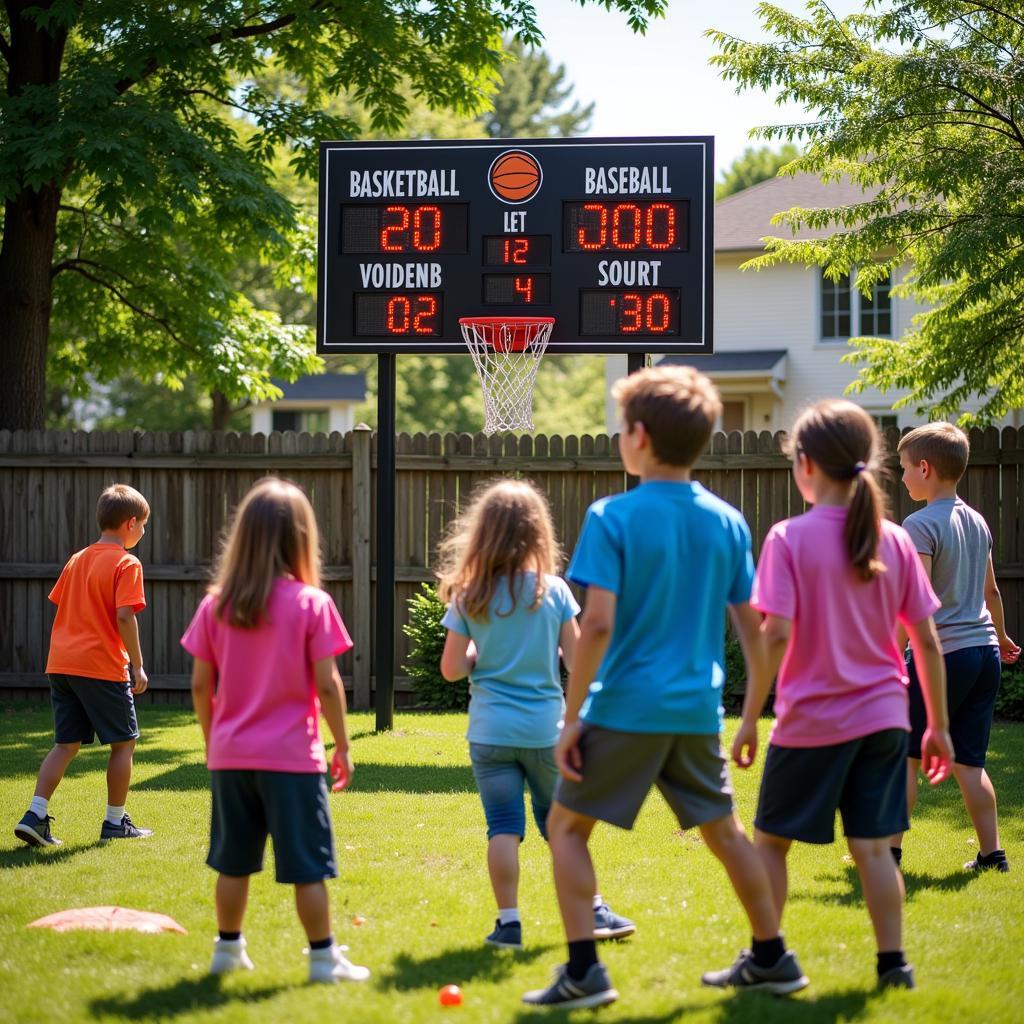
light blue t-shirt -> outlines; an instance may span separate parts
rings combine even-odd
[[[599,500],[590,507],[567,574],[574,583],[610,590],[618,597],[612,638],[580,715],[585,721],[613,730],[644,733],[711,734],[721,731],[726,605],[749,601],[754,571],[749,530],[740,512],[695,482],[650,481],[626,493]]]
[[[557,741],[565,706],[557,659],[561,626],[581,610],[565,580],[553,575],[545,575],[546,589],[539,607],[531,610],[535,591],[535,573],[527,572],[516,576],[514,608],[507,579],[499,586],[491,602],[487,622],[468,618],[455,600],[449,606],[441,622],[449,630],[471,638],[477,649],[477,661],[470,676],[469,741],[482,744],[536,748],[553,746]]]

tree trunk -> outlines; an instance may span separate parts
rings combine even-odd
[[[0,429],[43,428],[45,420],[46,361],[52,302],[52,267],[61,190],[59,182],[53,180],[36,189],[25,186],[4,203],[3,241],[0,245]],[[23,13],[30,6],[50,7],[53,3],[7,1],[10,30],[7,85],[8,97],[17,97],[28,87],[51,87],[32,119],[41,127],[60,118],[56,91],[67,34],[66,28],[57,25],[52,32],[42,30]]]
[[[212,404],[212,429],[216,431],[223,431],[227,429],[230,417],[233,411],[229,400],[220,390],[214,390],[211,392]]]

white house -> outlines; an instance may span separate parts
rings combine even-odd
[[[855,366],[841,362],[851,336],[903,336],[921,305],[889,295],[889,285],[876,286],[870,299],[860,294],[848,277],[834,284],[824,277],[820,268],[785,263],[759,271],[739,269],[743,263],[763,251],[764,236],[789,237],[790,228],[770,223],[775,214],[793,207],[824,208],[850,204],[864,199],[860,186],[847,181],[824,184],[810,173],[768,180],[715,203],[714,356],[665,356],[663,362],[692,364],[708,374],[720,388],[723,400],[722,429],[784,430],[806,405],[823,397],[840,396],[857,375]],[[881,426],[907,427],[920,422],[912,408],[891,409],[900,392],[881,393],[873,389],[851,397],[874,415]],[[608,382],[625,375],[625,357],[608,357]],[[828,232],[802,228],[795,238],[825,238]],[[610,402],[608,429],[616,429],[614,404]],[[1019,426],[1017,413],[1006,421]],[[895,275],[897,284],[906,270]]]
[[[289,430],[311,432],[347,432],[353,428],[355,408],[366,399],[366,384],[364,374],[325,373],[301,377],[292,383],[277,380],[273,381],[283,392],[281,399],[256,403],[251,408],[251,431],[264,433]]]

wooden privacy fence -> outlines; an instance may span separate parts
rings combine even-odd
[[[320,523],[325,581],[351,631],[356,648],[340,661],[355,707],[370,707],[373,696],[375,553],[375,436],[366,428],[343,435],[102,432],[0,432],[0,697],[25,697],[45,693],[44,670],[53,610],[46,597],[68,555],[96,538],[94,508],[100,490],[117,480],[138,488],[151,502],[152,518],[137,552],[144,564],[148,606],[139,620],[154,701],[186,700],[190,665],[178,641],[201,597],[219,541],[232,509],[254,481],[269,473],[287,476],[307,490]],[[563,547],[572,552],[587,506],[599,497],[626,489],[616,437],[417,435],[397,439],[396,568],[396,662],[400,674],[409,649],[403,632],[408,599],[423,582],[433,581],[431,562],[447,525],[476,486],[499,475],[516,474],[533,480],[549,499]],[[1024,618],[1024,430],[973,432],[971,464],[959,492],[986,517],[995,540],[995,558],[1010,634],[1020,639]],[[697,467],[696,478],[745,513],[757,551],[772,523],[804,510],[777,434],[717,434]],[[895,518],[901,519],[914,508],[894,475],[888,486]],[[408,681],[396,679],[398,698],[408,700]],[[893,450],[897,436],[893,430],[887,439]]]

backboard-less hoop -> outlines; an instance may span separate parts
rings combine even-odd
[[[533,394],[540,362],[547,348],[555,321],[553,317],[466,317],[459,320],[463,338],[472,356],[482,386],[485,415],[484,432],[489,435],[500,431],[533,430],[532,409]]]

